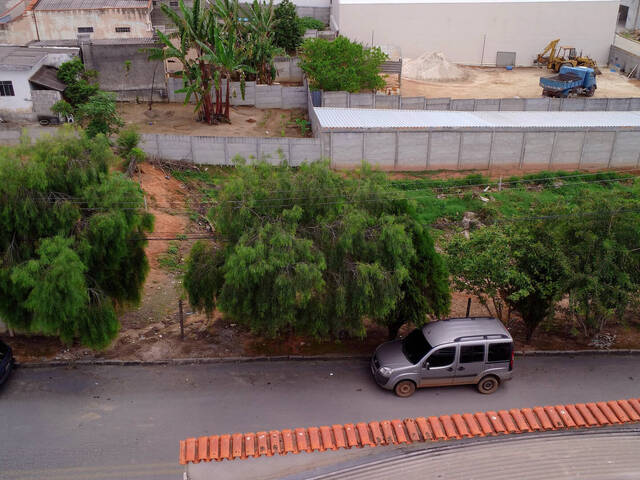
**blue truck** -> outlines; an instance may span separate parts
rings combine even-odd
[[[570,95],[577,95],[590,97],[593,96],[597,87],[594,69],[587,67],[582,67],[562,66],[558,74],[553,76],[545,77],[540,77],[540,84],[543,88],[542,96],[564,98]]]

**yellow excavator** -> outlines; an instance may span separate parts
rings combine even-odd
[[[534,64],[542,65],[546,65],[548,69],[558,73],[562,66],[572,66],[570,67],[583,66],[592,68],[597,75],[601,73],[595,61],[587,56],[577,55],[576,48],[568,46],[557,46],[561,39],[557,39],[550,42],[534,61]]]

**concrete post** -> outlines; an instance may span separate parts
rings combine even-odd
[[[367,132],[363,132],[361,146],[361,160],[366,160],[366,151],[365,147]]]
[[[463,132],[459,132],[459,144],[458,153],[457,168],[461,168],[462,151],[464,143],[463,142]]]
[[[494,131],[491,131],[490,143],[489,154],[488,163],[488,167],[487,167],[490,172],[492,165],[493,142],[494,144]],[[474,104],[475,106],[475,102],[474,100]]]
[[[156,157],[160,158],[160,152],[159,139],[159,135],[157,134],[155,134],[156,146]]]
[[[261,137],[257,137],[256,147],[257,161],[261,161],[262,159],[262,146]]]
[[[229,165],[231,163],[229,157],[228,144],[228,140],[225,136],[224,138],[224,144],[223,142],[224,148],[224,159],[225,165]]]
[[[192,163],[196,163],[195,162],[193,147],[193,136],[189,136],[190,150],[190,160]]]
[[[558,133],[556,130],[554,133],[553,143],[552,141],[552,147],[549,160],[549,166],[550,170],[552,168],[553,160],[555,154],[557,138],[558,137]]]
[[[427,135],[427,150],[426,169],[428,170],[430,167],[431,147],[431,142],[432,132],[428,132]]]
[[[291,164],[292,162],[292,148],[291,139],[287,139],[288,147],[288,163]]]
[[[398,165],[399,155],[399,133],[397,130],[395,133],[395,146],[394,157],[395,155],[394,162],[394,170],[397,169]]]
[[[526,150],[527,134],[525,131],[522,136],[521,154],[520,155],[519,168],[522,169],[523,167]]]
[[[580,169],[582,166],[583,156],[585,144],[587,140],[587,137],[588,131],[585,131],[583,135],[583,138],[581,146],[580,153],[578,168]]]
[[[616,130],[614,134],[614,136],[611,147],[607,166],[607,169],[610,169],[613,157],[613,155],[616,143],[618,136],[618,130]]]

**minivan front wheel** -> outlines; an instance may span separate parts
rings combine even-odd
[[[494,393],[497,389],[499,385],[498,379],[494,376],[484,376],[477,385],[478,392],[485,394],[489,394]]]
[[[409,380],[405,380],[397,383],[394,388],[395,394],[400,397],[408,397],[412,395],[415,391],[416,387],[415,383]]]

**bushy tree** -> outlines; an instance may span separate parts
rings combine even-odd
[[[85,126],[87,135],[93,137],[99,134],[103,134],[107,136],[117,131],[124,123],[121,118],[116,109],[116,93],[100,91],[89,98],[87,102],[78,106],[76,112],[81,123]]]
[[[142,212],[143,198],[140,187],[120,174],[108,171],[114,157],[103,134],[93,138],[71,131],[31,144],[25,141],[19,147],[4,147],[0,152],[0,316],[11,327],[23,331],[60,337],[67,344],[77,339],[83,344],[93,348],[105,348],[115,337],[119,327],[115,309],[119,305],[138,302],[148,266],[144,250],[146,233],[152,226],[152,216]]]
[[[298,19],[298,24],[301,35],[304,35],[306,31],[310,29],[315,30],[322,30],[326,27],[325,23],[313,17],[302,17]]]
[[[57,75],[58,79],[66,85],[63,95],[64,99],[75,109],[80,105],[85,103],[94,95],[98,92],[99,86],[95,81],[97,76],[97,72],[93,70],[86,70],[84,65],[79,57],[76,57],[72,60],[61,64],[58,70]]]
[[[274,29],[275,45],[290,53],[294,53],[302,41],[302,35],[299,24],[299,17],[297,16],[295,4],[288,0],[283,0],[275,9],[275,25]]]
[[[502,225],[482,228],[474,231],[469,239],[462,236],[455,236],[447,245],[448,265],[453,277],[454,288],[477,296],[485,306],[491,300],[498,318],[504,318],[503,306],[520,313],[525,325],[526,340],[530,341],[538,325],[552,314],[556,303],[563,295],[568,273],[568,263],[560,245],[554,236],[544,224],[507,225]]]
[[[185,286],[194,307],[210,312],[216,307],[257,332],[274,336],[293,331],[324,337],[346,333],[364,335],[363,320],[374,319],[396,334],[399,326],[407,322],[424,323],[428,314],[443,315],[449,308],[447,273],[429,235],[414,218],[412,204],[392,192],[386,176],[367,167],[348,179],[331,171],[327,163],[319,162],[294,170],[286,166],[273,167],[265,163],[237,166],[237,174],[222,189],[219,204],[209,214],[219,237],[217,245],[201,242],[192,251],[185,279]],[[400,308],[404,298],[412,299]]]
[[[566,287],[570,302],[570,311],[582,328],[585,336],[600,332],[612,318],[621,318],[629,305],[640,295],[640,222],[638,186],[636,182],[636,188],[625,194],[618,192],[609,192],[584,197],[571,208],[561,210],[570,216],[567,220],[555,223],[555,228],[569,262],[571,274],[568,279]],[[585,216],[581,212],[591,212]]]

